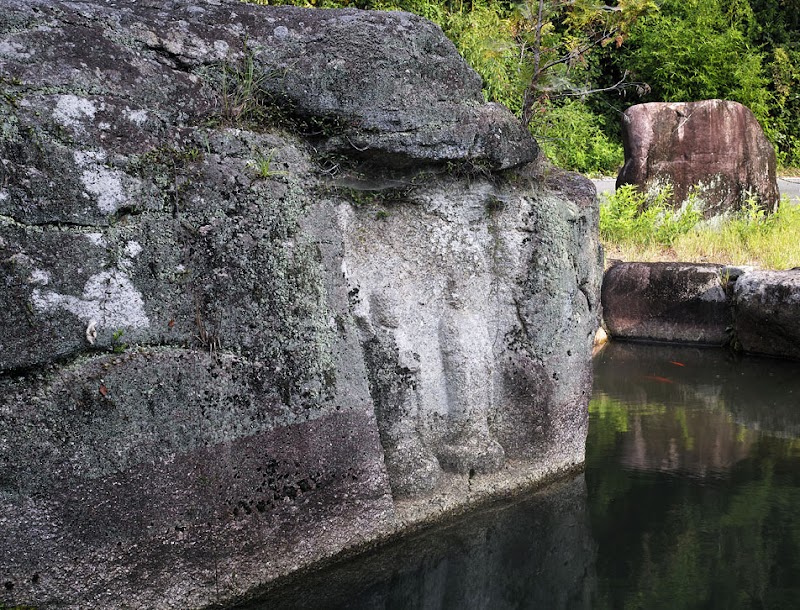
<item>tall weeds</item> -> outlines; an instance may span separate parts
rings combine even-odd
[[[612,195],[608,196],[600,209],[600,234],[603,241],[621,246],[640,248],[667,248],[673,245],[676,239],[692,230],[702,218],[695,199],[691,197],[678,211],[672,208],[672,190],[670,186],[664,187],[653,193],[641,194],[633,185],[623,185]]]
[[[631,186],[623,186],[612,195],[602,197],[600,212],[600,234],[608,257],[626,260],[678,260],[686,262],[713,262],[727,264],[750,265],[773,269],[782,269],[800,266],[800,206],[784,198],[775,212],[769,215],[754,198],[748,199],[738,213],[709,222],[702,221],[702,202],[691,196],[678,211],[671,207],[672,192],[669,186],[649,195],[641,194]]]
[[[673,245],[676,254],[680,259],[720,262],[729,264],[752,265],[773,269],[784,269],[800,266],[800,206],[784,198],[774,214],[766,214],[753,199],[736,215],[723,222],[719,227],[704,225],[685,235]]]

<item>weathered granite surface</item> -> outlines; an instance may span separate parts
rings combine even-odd
[[[613,264],[605,273],[602,288],[603,319],[608,332],[614,339],[718,345],[729,345],[737,351],[800,360],[800,269],[775,271],[711,264],[630,262]]]
[[[648,103],[631,106],[623,115],[622,126],[625,163],[617,178],[617,186],[633,184],[644,190],[666,184],[672,185],[675,202],[680,205],[693,190],[705,204],[704,213],[707,217],[738,210],[749,195],[754,195],[765,209],[773,209],[779,198],[776,174],[777,163],[774,149],[751,111],[737,102],[722,100],[704,100],[693,102]]]
[[[595,192],[587,180],[546,167],[537,157],[536,144],[506,109],[482,102],[479,81],[436,27],[410,14],[258,7],[233,1],[170,2],[6,0],[0,7],[0,376],[0,603],[53,608],[199,607],[246,598],[257,586],[300,567],[573,468],[582,463],[591,375],[589,356],[599,311],[600,258]]]

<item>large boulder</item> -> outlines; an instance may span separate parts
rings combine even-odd
[[[587,180],[533,163],[537,145],[506,109],[481,102],[479,80],[436,26],[409,14],[261,7],[228,0],[190,2],[6,0],[0,7],[0,303],[0,604],[46,607],[200,607],[246,597],[258,586],[301,566],[395,533],[474,502],[574,468],[583,461],[591,378],[590,349],[599,314],[600,255],[595,192]]]
[[[745,274],[737,280],[734,290],[734,297],[736,312],[736,336],[741,348],[748,352],[792,358],[800,360],[800,269],[785,271],[752,271]]]
[[[779,196],[776,178],[776,160],[775,151],[751,111],[737,102],[718,100],[705,100],[696,102],[650,103],[632,106],[624,112],[622,123],[625,163],[617,178],[617,187],[630,183],[645,191],[666,184],[672,185],[676,203],[682,203],[693,189],[705,203],[704,214],[708,217],[739,209],[743,201],[752,193],[766,209],[772,209],[777,203]]]
[[[709,264],[629,262],[615,264],[606,271],[602,287],[602,302],[604,322],[611,336],[616,339],[673,342],[684,342],[713,345],[721,345],[727,343],[733,318],[724,284],[725,277],[722,265]]]

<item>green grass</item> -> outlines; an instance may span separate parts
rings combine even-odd
[[[739,213],[714,223],[701,222],[700,203],[691,199],[679,210],[674,212],[670,206],[671,190],[664,189],[648,197],[637,192],[633,187],[625,186],[612,195],[601,197],[600,232],[608,259],[649,261],[670,260],[689,262],[710,262],[726,264],[749,265],[770,269],[784,269],[800,266],[800,206],[791,203],[784,197],[775,213],[767,214],[754,199],[748,200]]]
[[[255,171],[259,177],[265,179],[277,176],[287,175],[287,171],[275,170],[272,165],[273,156],[276,150],[272,149],[267,156],[261,152],[255,153],[255,159],[248,161],[247,166],[255,170]]]
[[[775,213],[768,215],[752,205],[717,228],[701,226],[683,236],[673,245],[677,257],[683,260],[691,260],[721,262],[729,264],[750,265],[771,269],[786,269],[800,266],[800,206],[783,199]]]
[[[606,243],[642,249],[653,248],[659,249],[668,248],[681,236],[692,230],[701,219],[702,215],[694,199],[690,198],[680,209],[674,210],[672,206],[672,188],[667,186],[654,193],[642,194],[632,185],[625,185],[616,190],[614,194],[606,196],[600,211],[600,229],[601,239]]]

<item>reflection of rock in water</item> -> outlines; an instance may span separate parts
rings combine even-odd
[[[472,515],[447,527],[430,531],[327,571],[296,579],[261,601],[248,606],[249,610],[263,610],[276,607],[379,608],[539,608],[543,609],[590,608],[595,585],[595,546],[588,523],[586,486],[583,475],[519,502]]]
[[[595,396],[604,395],[629,407],[629,433],[625,439],[623,463],[631,467],[669,471],[682,470],[704,475],[709,470],[725,470],[746,456],[758,434],[800,437],[800,405],[795,391],[800,365],[786,361],[733,356],[727,350],[612,342],[595,360]]]
[[[631,415],[628,433],[624,437],[620,460],[623,465],[630,468],[671,472],[684,471],[702,476],[717,471],[729,470],[737,462],[747,457],[757,435],[736,424],[728,412],[717,410],[679,410],[670,408],[662,411]]]

